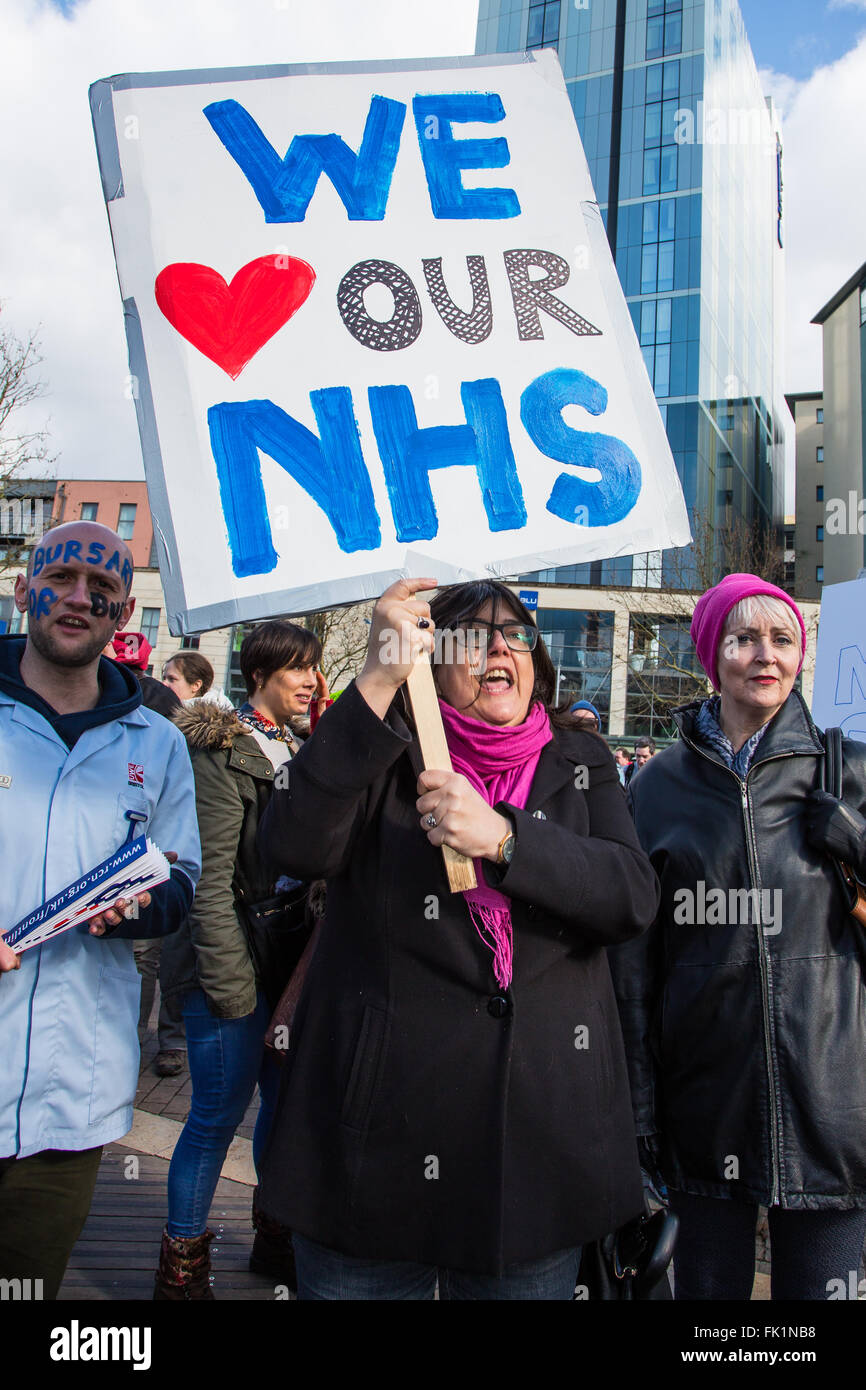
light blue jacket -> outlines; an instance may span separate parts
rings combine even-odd
[[[70,751],[43,714],[0,690],[0,930],[4,931],[65,886],[112,854],[128,838],[128,809],[147,814],[140,828],[162,849],[178,852],[178,867],[195,886],[201,870],[193,775],[184,738],[164,717],[142,706],[81,733]],[[21,970],[0,975],[0,1157],[23,1157],[47,1149],[82,1150],[118,1139],[131,1128],[139,1065],[137,1030],[140,989],[131,940],[92,937],[75,928],[21,955]]]

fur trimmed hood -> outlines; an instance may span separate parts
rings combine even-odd
[[[198,701],[194,705],[182,707],[174,716],[173,721],[184,736],[191,748],[212,751],[230,748],[240,735],[251,737],[250,730],[239,720],[235,711],[226,709],[210,702]]]

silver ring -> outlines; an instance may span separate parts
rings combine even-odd
[[[436,828],[437,823],[436,818],[432,813],[429,813],[425,816],[424,821],[425,825],[430,829]]]

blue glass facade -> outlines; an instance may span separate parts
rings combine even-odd
[[[668,435],[696,536],[739,523],[778,524],[783,514],[784,448],[781,378],[782,285],[780,148],[772,114],[764,99],[736,0],[491,0],[480,0],[477,48],[479,54],[556,45],[620,277]],[[603,566],[574,566],[556,572],[557,582],[630,584],[629,561]],[[663,559],[663,586],[691,587],[698,577],[680,551]],[[553,582],[552,570],[535,580]]]

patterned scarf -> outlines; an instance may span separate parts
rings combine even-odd
[[[742,781],[746,777],[753,757],[769,723],[764,725],[751,736],[735,754],[730,741],[720,727],[720,696],[714,695],[703,702],[698,711],[696,718],[697,729],[702,741],[717,752],[726,764]]]
[[[440,699],[440,707],[453,768],[463,775],[490,806],[504,800],[520,808],[525,807],[542,749],[553,737],[547,713],[541,703],[534,702],[524,723],[516,726],[500,727],[467,717]],[[507,988],[512,978],[513,950],[510,899],[487,885],[480,860],[475,860],[477,887],[463,893],[477,933],[494,956],[493,967],[496,980],[502,988]]]
[[[236,712],[239,719],[250,727],[257,730],[267,738],[285,743],[293,752],[297,752],[299,747],[298,741],[288,724],[280,727],[253,707],[249,702],[245,702]]]

